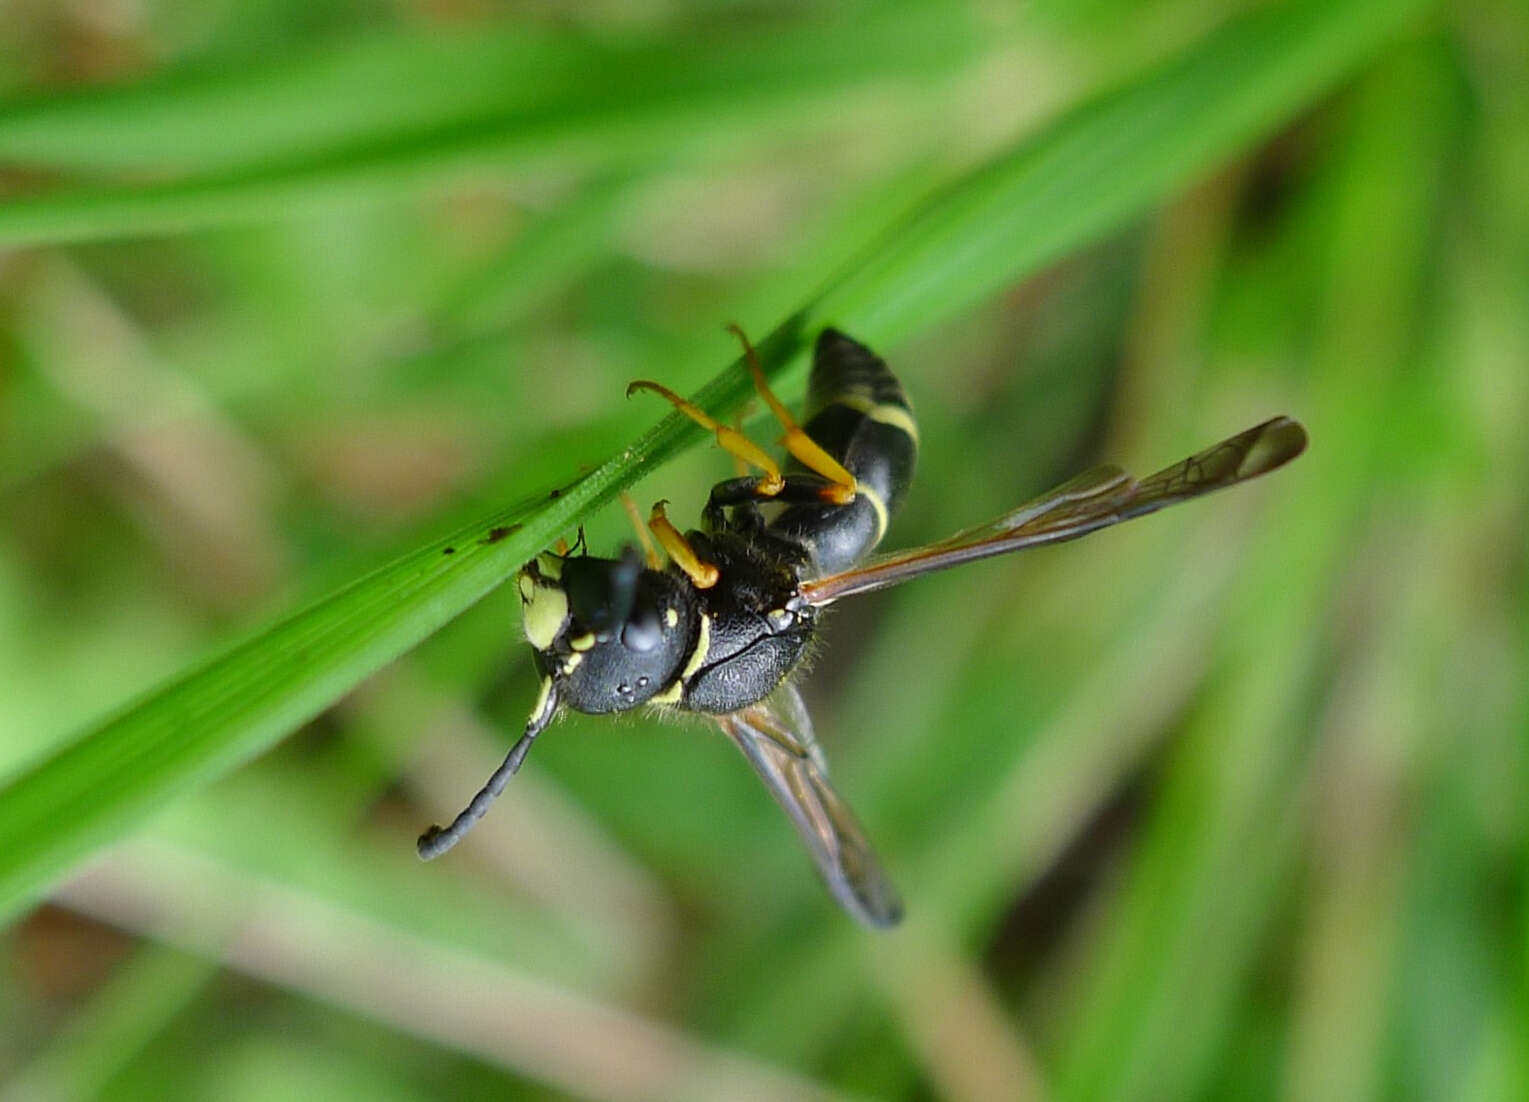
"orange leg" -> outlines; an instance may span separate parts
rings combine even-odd
[[[713,564],[702,561],[680,531],[669,521],[665,512],[666,502],[662,500],[654,504],[647,525],[674,562],[689,576],[698,589],[706,589],[715,586],[720,576],[718,568]]]
[[[739,477],[745,477],[748,473],[748,464],[735,454],[733,460],[735,475]],[[743,417],[744,409],[739,409],[734,415],[732,427],[740,436],[744,435],[743,428]]]
[[[623,491],[620,495],[621,502],[630,519],[644,554],[648,567],[655,570],[661,570],[664,564],[653,542],[648,529],[642,521],[636,503],[629,494]]]
[[[771,456],[737,429],[721,424],[701,409],[662,385],[648,380],[637,380],[628,385],[627,396],[638,390],[649,390],[663,397],[682,413],[715,434],[716,441],[725,450],[744,462],[765,472],[761,491],[770,497],[779,492],[784,483],[779,467]]]
[[[755,351],[741,328],[734,323],[727,327],[742,343],[746,361],[756,389],[785,429],[785,434],[780,441],[791,455],[809,469],[829,480],[835,485],[824,496],[835,504],[845,504],[854,500],[856,493],[856,481],[853,475],[809,436],[797,423],[790,413],[770,389]]]

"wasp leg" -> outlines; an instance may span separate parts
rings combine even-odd
[[[795,459],[833,484],[832,496],[828,500],[836,504],[846,504],[854,500],[857,488],[855,477],[805,432],[770,389],[756,352],[741,328],[733,323],[727,327],[739,340],[756,389],[786,431],[780,441]]]
[[[761,479],[750,476],[740,476],[715,485],[701,514],[701,529],[706,532],[729,531],[745,532],[756,531],[764,527],[764,519],[757,506],[758,501],[771,501],[774,495],[764,494],[757,489]]]
[[[740,457],[733,455],[734,474],[740,478],[748,475],[748,464]],[[739,436],[745,435],[743,429],[743,410],[741,409],[735,412],[732,423],[732,427]]]
[[[647,525],[675,564],[688,575],[698,589],[707,589],[716,585],[721,573],[714,564],[702,561],[680,531],[668,520],[665,510],[666,503],[662,500],[654,504]]]
[[[641,519],[636,503],[629,494],[623,491],[620,495],[621,502],[637,535],[648,567],[655,570],[663,569],[663,561],[653,542],[648,529]]]
[[[647,380],[637,380],[628,385],[627,396],[639,390],[647,390],[659,394],[683,414],[713,433],[719,446],[743,462],[764,472],[763,483],[777,492],[783,481],[779,466],[771,456],[740,431],[717,421],[707,413],[661,384]]]
[[[761,499],[769,500],[777,496],[762,492],[759,477],[741,476],[714,484],[702,513],[703,529],[714,531],[738,527],[740,520],[746,524],[763,523],[755,504]],[[734,509],[731,525],[727,516],[727,509]],[[789,479],[783,481],[789,485]]]
[[[709,502],[702,514],[702,530],[710,532],[726,530],[745,534],[761,532],[765,526],[765,520],[757,505],[757,501],[768,500],[773,496],[760,488],[764,480],[748,475],[748,465],[734,455],[733,462],[736,477],[727,484],[736,483],[749,489],[720,504]],[[743,434],[743,409],[734,414],[732,425],[739,433]],[[726,514],[724,506],[731,512]]]
[[[714,530],[725,527],[725,509],[735,509],[735,523],[739,511],[744,511],[745,524],[760,516],[754,506],[763,501],[773,501],[788,505],[803,504],[837,504],[838,484],[817,474],[798,472],[785,475],[782,488],[776,493],[766,493],[760,486],[761,480],[753,477],[742,477],[721,482],[713,486],[702,514],[705,525]]]

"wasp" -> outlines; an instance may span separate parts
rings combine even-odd
[[[784,470],[765,449],[658,383],[642,380],[627,388],[654,392],[714,434],[718,443],[752,474],[721,481],[711,489],[698,529],[682,533],[668,520],[664,501],[655,504],[645,526],[627,498],[642,549],[628,543],[616,559],[571,552],[564,545],[527,563],[517,575],[525,628],[540,678],[540,692],[523,733],[483,788],[447,828],[432,827],[418,839],[420,857],[431,860],[453,847],[482,816],[520,767],[535,739],[563,708],[598,714],[655,706],[710,716],[737,746],[790,818],[833,897],[849,914],[872,928],[894,926],[902,915],[902,903],[849,807],[830,783],[827,766],[792,676],[812,644],[822,610],[833,602],[978,559],[1072,539],[1274,470],[1301,454],[1308,438],[1298,421],[1277,416],[1141,480],[1114,466],[1099,466],[982,525],[927,546],[874,556],[913,479],[919,445],[918,426],[903,387],[882,359],[853,338],[829,327],[816,340],[803,426],[776,398],[745,335],[734,325],[757,391],[781,425],[789,461]]]

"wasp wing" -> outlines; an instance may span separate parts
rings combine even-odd
[[[874,558],[851,570],[801,583],[800,593],[810,604],[823,605],[842,597],[881,589],[937,570],[1030,547],[1076,539],[1091,532],[1268,473],[1301,454],[1308,440],[1303,426],[1288,417],[1277,417],[1221,442],[1140,481],[1115,466],[1103,466],[1084,473],[988,523],[961,532],[939,543]]]
[[[833,897],[853,916],[870,927],[883,928],[896,924],[902,916],[902,905],[851,810],[829,783],[826,765],[814,737],[810,718],[795,687],[787,682],[764,701],[716,719],[726,734],[734,741],[796,827]]]

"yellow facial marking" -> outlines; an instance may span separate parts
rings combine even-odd
[[[535,583],[529,574],[523,572],[518,575],[517,584],[520,596],[523,603],[529,604],[534,597]]]
[[[547,578],[556,580],[561,578],[562,573],[563,561],[561,557],[551,554],[543,554],[537,557],[537,564],[541,574]]]
[[[568,645],[575,651],[581,652],[590,650],[594,647],[596,640],[594,633],[586,633],[570,640]]]
[[[561,589],[542,585],[534,585],[532,593],[524,608],[523,621],[527,639],[536,650],[546,650],[557,637],[568,617],[568,604],[566,595]]]
[[[706,659],[709,649],[710,617],[702,612],[700,620],[700,630],[696,644],[680,676],[680,682],[686,682],[699,669]]]

